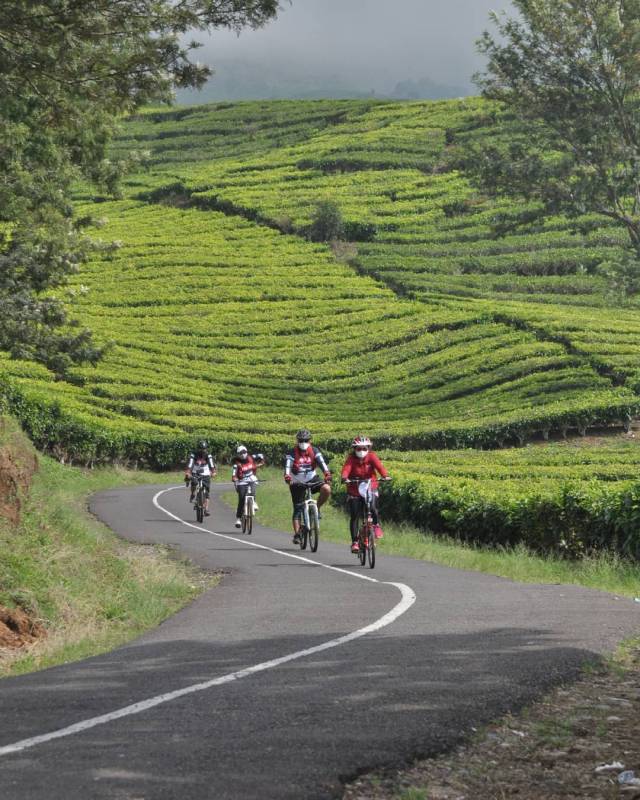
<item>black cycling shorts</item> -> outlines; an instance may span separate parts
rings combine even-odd
[[[202,479],[205,490],[206,497],[208,498],[210,495],[211,476],[203,476]],[[197,479],[192,476],[191,481],[191,489],[195,490],[197,483]]]
[[[302,512],[304,502],[306,493],[306,488],[309,487],[314,495],[319,492],[321,488],[326,482],[324,479],[317,478],[304,484],[291,482],[290,489],[294,510],[294,514],[298,514]]]

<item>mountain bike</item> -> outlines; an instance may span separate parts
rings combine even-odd
[[[250,484],[249,490],[245,496],[242,516],[241,517],[242,528],[241,529],[243,534],[252,535],[253,518],[255,514],[255,496],[252,494],[253,488]]]
[[[310,486],[307,485],[305,489],[305,496],[303,508],[302,517],[299,533],[300,539],[300,549],[305,550],[308,542],[311,552],[317,552],[319,541],[319,516],[318,507],[311,490]]]
[[[256,498],[254,493],[256,484],[267,482],[260,480],[248,484],[249,490],[245,496],[242,517],[241,515],[242,533],[249,535],[252,533],[253,519],[255,515]]]
[[[192,475],[196,482],[194,501],[194,508],[196,512],[196,518],[199,523],[203,521],[205,510],[207,494],[204,479],[204,475],[198,472],[193,472]]]
[[[359,558],[360,564],[364,566],[367,560],[371,569],[375,568],[376,558],[376,543],[375,528],[371,511],[373,496],[371,488],[371,479],[366,480],[356,479],[350,479],[345,482],[351,484],[358,484],[359,487],[365,485],[365,489],[364,494],[360,493],[361,501],[358,528],[358,537],[359,551],[355,555]]]

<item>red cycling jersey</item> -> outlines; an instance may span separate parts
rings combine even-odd
[[[388,473],[376,453],[370,450],[361,460],[352,454],[348,456],[341,473],[342,479],[358,479],[367,480],[371,479],[371,488],[375,490],[378,486],[378,482],[376,472],[383,478],[388,477]],[[357,483],[350,483],[347,487],[348,495],[359,497],[359,488]]]

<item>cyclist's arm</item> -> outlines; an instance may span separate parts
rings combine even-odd
[[[322,453],[316,448],[314,452],[315,457],[317,465],[319,466],[321,470],[325,473],[329,472],[329,469]]]
[[[341,472],[341,480],[345,481],[349,478],[351,474],[352,464],[351,458],[347,458]]]
[[[323,455],[317,448],[314,448],[314,453],[316,464],[319,466],[323,473],[325,480],[328,481],[331,479],[331,473]]]
[[[371,462],[374,468],[379,474],[383,479],[388,478],[389,474],[379,458],[376,453],[371,453]]]

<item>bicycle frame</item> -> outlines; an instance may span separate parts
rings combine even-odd
[[[376,540],[371,510],[372,506],[372,502],[371,479],[364,480],[360,479],[351,479],[346,482],[360,486],[365,485],[366,487],[364,495],[359,491],[359,495],[362,502],[362,524],[359,524],[358,531],[358,538],[359,550],[357,555],[362,566],[368,558],[370,568],[375,568],[376,550]]]
[[[196,512],[196,517],[198,522],[202,522],[203,520],[206,498],[204,482],[202,473],[192,473],[192,477],[196,479],[195,496],[195,501],[194,505]]]
[[[304,503],[303,512],[303,524],[308,531],[310,528],[310,515],[309,510],[312,505],[316,508],[316,517],[317,515],[317,503],[313,496],[309,487],[306,487],[305,499]]]
[[[305,550],[308,542],[312,552],[316,552],[318,547],[319,537],[319,518],[318,505],[312,494],[311,486],[299,483],[305,486],[305,494],[302,509],[299,532],[300,542],[300,549]]]

